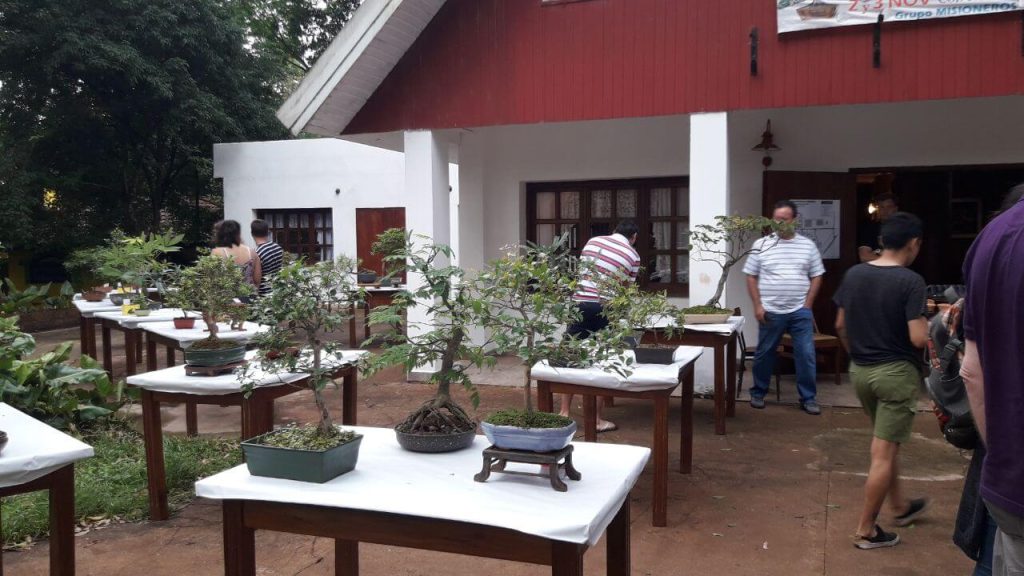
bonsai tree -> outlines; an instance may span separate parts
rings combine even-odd
[[[219,348],[217,334],[219,329],[217,322],[231,318],[236,298],[253,294],[254,290],[251,284],[245,280],[241,268],[229,259],[208,254],[201,257],[194,266],[181,269],[176,272],[172,291],[168,292],[167,298],[169,305],[185,310],[198,310],[210,335],[207,340],[198,342],[193,345],[203,349]]]
[[[712,262],[718,265],[722,271],[715,292],[703,306],[691,306],[683,311],[690,313],[707,313],[732,312],[721,308],[721,300],[729,273],[733,267],[754,250],[753,242],[769,231],[775,234],[776,243],[780,232],[784,234],[793,230],[792,224],[786,224],[761,216],[721,216],[715,216],[715,224],[702,224],[694,226],[690,233],[690,248],[696,255],[698,261]]]
[[[402,253],[406,245],[407,234],[403,228],[391,228],[378,235],[377,240],[371,245],[371,253],[381,256],[384,260],[383,269],[382,271],[386,278],[394,278],[400,276],[404,271],[406,262],[396,257]]]
[[[403,248],[384,258],[387,263],[396,260],[408,262],[407,270],[421,279],[417,287],[398,292],[391,305],[375,308],[370,315],[370,323],[390,325],[392,344],[371,360],[366,371],[370,374],[398,364],[411,371],[418,367],[431,366],[438,369],[429,377],[429,383],[436,386],[435,394],[395,428],[400,432],[412,434],[455,434],[476,430],[476,421],[450,397],[452,384],[459,384],[469,391],[474,409],[479,405],[479,393],[466,371],[473,366],[493,366],[495,359],[485,352],[486,344],[473,344],[468,337],[468,327],[474,325],[482,312],[484,304],[473,295],[471,287],[465,282],[463,270],[450,264],[454,252],[448,246],[431,243],[427,237],[417,235],[415,244],[411,234],[406,234]],[[407,321],[406,331],[402,330],[402,312],[415,305],[424,306],[430,320],[423,322]]]
[[[342,256],[333,261],[323,261],[306,267],[301,261],[284,266],[271,280],[271,294],[254,302],[251,309],[255,320],[271,328],[252,340],[258,347],[259,363],[251,363],[239,374],[245,390],[251,391],[256,381],[267,374],[308,373],[306,385],[312,392],[319,416],[319,422],[314,426],[289,431],[284,438],[272,440],[275,446],[279,441],[286,443],[281,447],[302,447],[312,449],[323,449],[346,442],[353,437],[351,432],[342,432],[334,425],[323,393],[328,384],[333,383],[332,375],[338,367],[344,348],[340,342],[329,339],[328,335],[345,327],[353,314],[353,305],[362,300],[364,293],[356,286],[352,273],[355,263],[352,259]],[[289,351],[293,347],[302,347],[301,353],[296,349]]]
[[[105,245],[75,251],[69,259],[67,265],[72,268],[83,268],[92,271],[101,278],[112,283],[120,282],[126,287],[143,290],[148,287],[161,288],[160,279],[166,266],[160,259],[164,255],[178,251],[183,235],[168,232],[163,234],[155,233],[131,237],[116,229]]]
[[[680,310],[669,302],[665,292],[660,290],[650,291],[641,289],[637,282],[616,283],[601,287],[603,291],[611,296],[604,302],[603,310],[611,325],[618,330],[626,330],[639,346],[645,328],[651,327],[652,322],[660,318],[678,318]],[[659,330],[658,334],[670,340],[676,333],[682,332],[682,328],[670,322],[666,327]]]

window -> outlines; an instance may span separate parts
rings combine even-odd
[[[688,294],[689,256],[688,248],[689,220],[689,193],[687,177],[633,180],[541,183],[527,184],[528,240],[544,244],[552,242],[559,234],[569,233],[571,251],[577,255],[588,240],[595,236],[611,234],[619,220],[634,220],[640,229],[636,246],[644,268],[641,274],[641,285],[653,289],[666,289],[670,295],[684,296]]]
[[[313,209],[257,210],[257,218],[265,220],[269,226],[272,239],[282,246],[285,251],[305,258],[306,262],[311,263],[333,259],[333,238],[332,211],[328,208]]]

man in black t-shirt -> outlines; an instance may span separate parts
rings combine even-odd
[[[917,257],[921,246],[922,226],[920,219],[908,213],[895,213],[881,227],[882,253],[872,262],[857,265],[848,270],[834,299],[838,309],[836,324],[837,333],[851,358],[850,375],[862,404],[872,421],[871,463],[865,488],[865,499],[854,545],[863,550],[897,545],[898,534],[884,532],[875,520],[888,495],[896,526],[907,526],[925,511],[928,501],[923,498],[908,500],[902,494],[898,474],[898,456],[900,445],[908,440],[911,434],[921,380],[922,350],[927,343],[925,284],[921,276],[907,268]]]

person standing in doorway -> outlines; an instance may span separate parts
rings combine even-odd
[[[992,573],[1001,576],[1024,575],[1024,461],[1021,457],[1024,452],[1024,353],[1024,265],[1024,201],[1018,201],[985,227],[971,246],[963,267],[967,290],[964,315],[965,349],[961,370],[975,423],[987,450],[982,467],[980,491],[986,507],[997,525],[993,554]]]
[[[623,221],[618,224],[613,234],[606,236],[597,236],[590,239],[582,249],[580,261],[583,272],[573,298],[582,315],[580,321],[568,327],[566,336],[586,338],[608,326],[608,321],[603,312],[603,304],[608,298],[599,288],[607,282],[636,282],[641,258],[633,246],[637,240],[638,228],[633,221]],[[618,426],[603,418],[603,398],[599,398],[597,405],[597,432],[614,431]],[[562,394],[560,415],[569,417],[573,394]]]
[[[788,231],[758,239],[743,269],[759,326],[759,338],[752,371],[754,382],[750,392],[750,405],[757,409],[763,409],[775,363],[777,347],[784,333],[789,333],[793,341],[798,390],[802,409],[808,414],[819,415],[821,411],[816,399],[816,356],[813,339],[814,329],[812,307],[821,285],[824,268],[818,248],[812,240],[792,231]],[[798,216],[797,206],[792,201],[779,201],[774,207],[772,218],[778,222],[793,224]]]
[[[925,318],[926,300],[925,282],[921,276],[908,269],[919,253],[923,231],[921,219],[906,213],[895,213],[881,227],[882,255],[872,262],[859,264],[848,270],[834,298],[838,309],[835,325],[837,332],[852,361],[849,370],[859,398],[873,425],[873,436],[870,449],[871,460],[865,487],[865,496],[854,545],[864,550],[892,546],[899,543],[899,535],[885,531],[877,524],[877,517],[887,496],[897,526],[908,526],[925,511],[928,505],[927,498],[907,500],[903,495],[899,478],[898,458],[900,447],[910,438],[922,379],[922,350],[928,343],[928,325]]]
[[[858,232],[858,255],[860,262],[869,262],[878,258],[881,253],[880,230],[883,223],[900,210],[894,194],[884,193],[877,196],[872,200],[876,210],[871,219]]]
[[[271,290],[270,279],[280,271],[283,261],[283,248],[270,238],[269,225],[263,220],[257,219],[252,221],[250,228],[253,239],[256,245],[256,252],[262,268],[262,277],[258,289],[258,296],[263,297],[269,295]]]

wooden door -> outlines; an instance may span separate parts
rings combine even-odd
[[[405,229],[405,207],[391,207],[387,208],[356,208],[357,257],[360,261],[360,267],[375,271],[380,275],[384,275],[382,256],[371,253],[371,247],[381,233],[391,228],[398,228]],[[402,279],[404,283],[404,274]]]
[[[814,316],[821,333],[835,334],[834,325],[836,307],[832,300],[846,270],[857,263],[856,241],[857,223],[857,190],[856,175],[847,173],[765,171],[763,179],[763,214],[770,216],[775,203],[782,200],[821,199],[838,200],[840,222],[839,245],[839,259],[823,259],[825,270],[822,286],[813,308]]]

